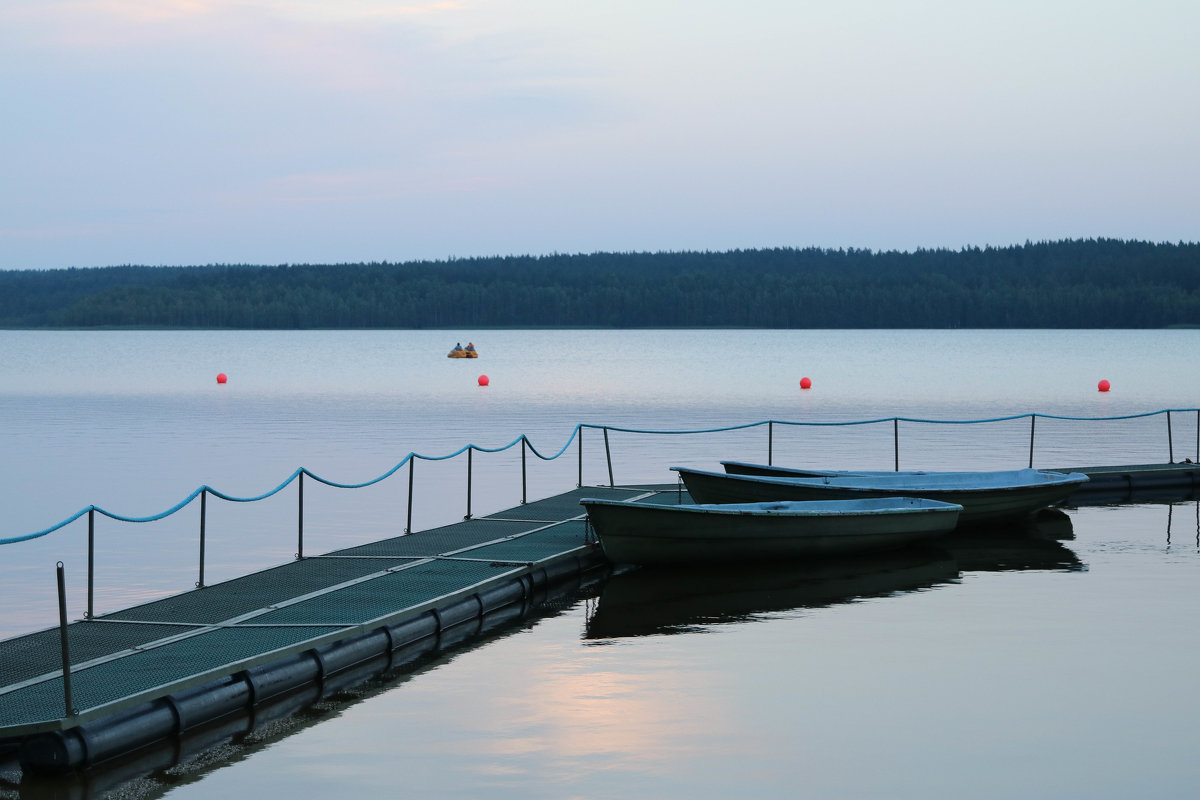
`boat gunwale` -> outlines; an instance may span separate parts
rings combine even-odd
[[[948,493],[985,493],[1013,492],[1044,488],[1078,486],[1090,481],[1086,474],[1075,472],[1065,473],[1033,469],[943,473],[884,473],[833,475],[808,477],[781,475],[757,475],[709,471],[686,467],[672,466],[671,470],[679,474],[688,473],[734,481],[744,481],[759,484],[818,488],[827,487],[849,492],[879,492],[883,491],[910,492],[918,496],[927,492]],[[953,479],[968,476],[1033,474],[1043,478],[1032,482],[999,484],[973,483],[955,483]],[[917,482],[904,486],[904,479],[913,480]]]
[[[735,503],[671,504],[647,503],[596,498],[580,498],[580,504],[584,506],[624,507],[656,511],[735,516],[773,516],[798,519],[820,517],[876,516],[921,513],[960,513],[964,509],[960,504],[927,498],[899,496],[862,498],[839,500],[790,500]]]

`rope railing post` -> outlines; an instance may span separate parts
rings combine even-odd
[[[68,625],[67,620],[64,565],[60,560],[57,564],[57,578],[61,651],[63,674],[63,684],[65,717],[74,716],[74,710],[71,685],[71,664],[69,650]]]
[[[610,485],[610,487],[615,486],[613,474],[611,455],[609,444],[608,429],[606,425],[603,430],[605,449]]]
[[[91,620],[94,616],[94,576],[95,572],[94,549],[95,511],[93,506],[88,513],[88,568],[87,591],[87,608],[86,617]]]
[[[773,465],[773,421],[768,421],[768,466]]]
[[[522,484],[521,505],[527,504],[527,486],[526,449],[526,437],[522,434],[521,441],[521,470]]]
[[[1173,452],[1173,442],[1171,418],[1171,412],[1169,408],[1166,412],[1168,442],[1169,458],[1168,463],[1174,463]]]
[[[893,418],[894,438],[894,469],[897,473],[899,470],[899,454],[898,431],[898,418]]]
[[[1200,463],[1200,408],[1197,411],[1196,438],[1196,457],[1195,459],[1196,463]]]
[[[416,458],[415,454],[410,454],[409,459],[408,497],[407,506],[407,514],[406,525],[404,533],[408,534],[412,532],[412,516],[413,494],[415,464]]]
[[[205,584],[204,580],[205,560],[206,530],[206,505],[207,489],[201,489],[200,518],[199,553],[199,562],[198,579],[196,584],[197,588],[204,588]]]
[[[466,514],[463,520],[469,520],[472,518],[471,507],[472,481],[473,445],[468,445],[467,450],[467,485],[466,508]]]
[[[1034,453],[1034,442],[1036,418],[1036,414],[1031,414],[1030,417],[1031,421],[1030,434],[1029,458],[1028,467],[1033,469]]]
[[[583,484],[582,478],[583,470],[583,426],[581,425],[577,428],[578,434],[578,469],[577,488],[581,488]]]
[[[303,559],[304,505],[304,477],[305,471],[303,468],[299,471],[298,492],[298,533],[296,559]]]

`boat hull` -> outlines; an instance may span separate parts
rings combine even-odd
[[[806,501],[882,497],[900,495],[928,498],[962,505],[959,525],[991,524],[1025,518],[1039,510],[1062,501],[1089,479],[1081,473],[1054,473],[1035,470],[1021,470],[986,473],[870,473],[811,477],[734,474],[675,468],[696,503],[737,503],[788,500]]]
[[[806,503],[775,502],[722,505],[664,505],[589,499],[581,500],[607,558],[614,563],[657,564],[741,561],[835,555],[890,549],[939,537],[954,530],[961,507],[957,505],[915,498],[876,499]]]

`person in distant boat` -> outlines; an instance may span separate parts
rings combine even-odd
[[[454,349],[455,351],[459,351],[463,350],[463,348],[460,342],[455,344],[456,345]]]
[[[466,350],[469,352],[474,352],[475,350],[473,343],[469,342],[467,346],[466,345]]]

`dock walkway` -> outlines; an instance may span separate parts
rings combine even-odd
[[[20,746],[23,765],[36,771],[57,772],[85,766],[248,706],[405,648],[428,652],[439,648],[446,631],[515,604],[523,612],[548,585],[574,577],[604,562],[578,502],[583,497],[629,499],[676,491],[674,486],[586,487],[479,518],[303,559],[68,626],[71,712],[67,713],[60,629],[54,628],[0,642],[0,745]]]

